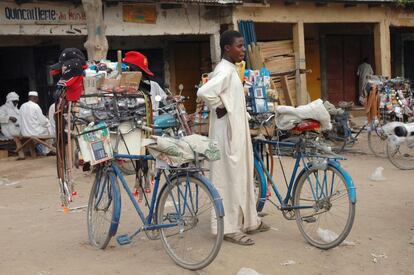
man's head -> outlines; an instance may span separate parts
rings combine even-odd
[[[237,31],[230,30],[226,30],[228,31],[223,32],[220,37],[220,45],[223,57],[224,58],[229,61],[233,63],[237,63],[243,61],[245,56],[245,52],[244,41],[242,34]]]
[[[39,99],[38,100],[38,95],[37,91],[31,91],[28,93],[28,97],[29,101],[31,101],[37,103],[38,103]]]
[[[368,63],[368,57],[364,57],[363,60],[364,63]]]
[[[19,96],[18,94],[14,92],[11,92],[7,94],[6,99],[7,102],[13,102],[11,103],[15,106],[17,106],[19,101]]]

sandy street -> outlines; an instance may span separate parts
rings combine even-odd
[[[221,251],[213,263],[198,274],[235,274],[243,267],[251,268],[262,274],[414,274],[414,244],[409,242],[414,236],[414,171],[401,171],[391,165],[387,159],[381,159],[365,154],[349,153],[343,165],[353,177],[357,187],[357,203],[355,223],[347,240],[351,245],[338,247],[329,251],[322,251],[312,247],[306,243],[299,232],[295,221],[288,221],[268,203],[264,211],[269,214],[263,219],[273,227],[269,232],[254,235],[255,245],[251,247],[244,247],[224,242]],[[60,208],[54,158],[49,157],[32,160],[17,161],[13,158],[0,161],[0,262],[0,274],[30,274],[34,275],[63,274],[197,274],[180,268],[173,263],[164,251],[160,241],[149,241],[143,234],[136,237],[132,244],[120,247],[113,238],[105,251],[95,250],[87,242],[86,210],[64,214]],[[93,176],[78,172],[77,177],[77,190],[79,194],[72,206],[86,206]],[[138,224],[130,208],[124,207],[118,234],[129,232]],[[384,166],[384,176],[388,179],[380,182],[369,181],[369,177],[377,166]],[[362,140],[358,150],[367,151]],[[127,198],[123,193],[123,203]]]

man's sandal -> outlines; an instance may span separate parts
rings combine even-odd
[[[245,234],[241,233],[230,233],[232,234],[228,234],[224,235],[224,240],[227,241],[237,244],[246,246],[253,245],[255,244],[254,240],[250,238]]]
[[[270,226],[269,226],[262,221],[261,220],[260,226],[259,224],[258,228],[254,229],[255,230],[246,231],[247,234],[254,234],[267,231],[270,230]]]

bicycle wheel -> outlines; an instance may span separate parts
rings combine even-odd
[[[343,135],[345,134],[340,134],[333,129],[332,130],[328,132],[323,134],[324,141],[322,142],[327,143],[327,144],[331,149],[334,153],[338,154],[342,152],[347,144],[347,142],[348,138]]]
[[[333,122],[332,125],[332,129],[323,133],[324,142],[330,147],[331,147],[332,152],[336,153],[337,154],[341,153],[344,149],[346,145],[349,138],[348,135],[348,131],[349,132],[345,125],[339,123]]]
[[[259,171],[261,168],[260,164],[256,163],[256,161],[255,160],[254,169],[254,177],[255,189],[254,189],[256,201],[256,211],[261,212],[264,206],[265,202],[267,189],[266,183],[266,177],[263,173],[262,171]]]
[[[307,208],[296,209],[296,220],[300,231],[306,240],[312,245],[321,249],[330,249],[340,244],[347,236],[352,228],[355,215],[355,204],[350,201],[348,189],[343,176],[335,167],[328,166],[326,170],[309,170],[303,173],[296,182],[294,193],[294,205]]]
[[[368,131],[368,145],[370,150],[375,156],[380,157],[386,157],[386,143],[387,137],[380,126],[378,126],[373,129]]]
[[[114,172],[105,167],[99,167],[99,168],[96,174],[95,181],[92,187],[89,199],[87,213],[87,217],[88,235],[91,245],[101,249],[105,249],[111,238],[116,233],[120,216],[120,197],[119,186]]]
[[[387,143],[386,150],[388,159],[389,159],[392,164],[396,167],[402,170],[410,170],[414,169],[414,148],[411,148],[405,143],[399,145],[395,145],[388,142]]]
[[[166,186],[161,192],[157,206],[157,223],[166,225],[171,224],[176,225],[160,229],[162,243],[168,254],[176,264],[184,268],[192,270],[196,270],[204,268],[214,260],[218,253],[222,244],[224,228],[223,221],[223,217],[219,217],[219,212],[212,195],[203,182],[196,177],[183,175],[176,178]]]

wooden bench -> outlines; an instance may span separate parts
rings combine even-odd
[[[56,153],[56,148],[52,145],[46,142],[51,139],[55,139],[55,137],[53,136],[36,136],[26,137],[20,136],[16,136],[15,135],[14,140],[16,144],[16,152],[18,155],[18,159],[23,159],[25,158],[25,154],[24,152],[27,148],[30,152],[31,157],[35,158],[37,155],[35,148],[37,144],[41,144],[45,146],[51,150],[52,152]]]
[[[14,140],[6,138],[0,134],[0,159],[5,158],[7,158],[9,155],[9,151],[15,151],[15,147],[16,148]]]

